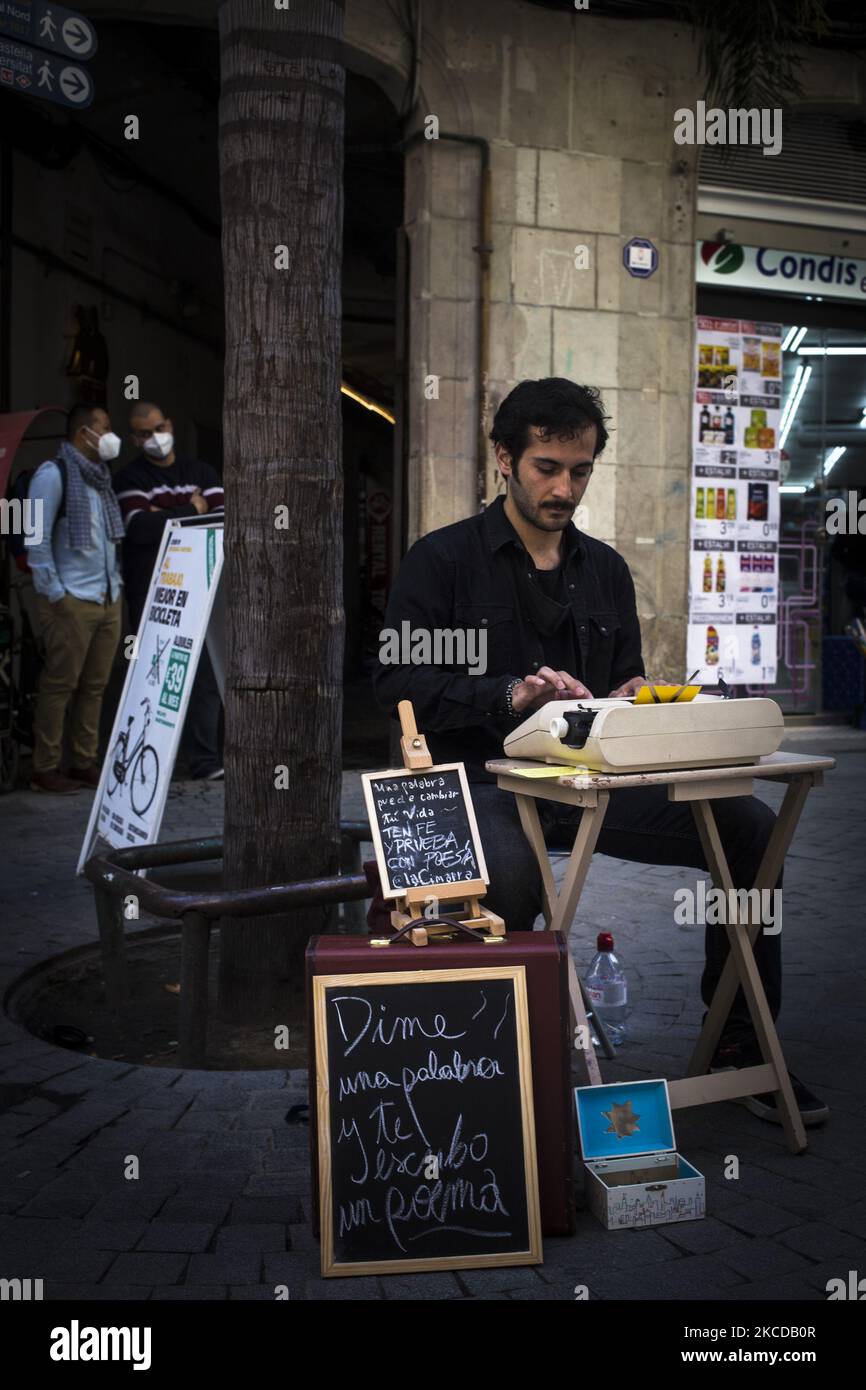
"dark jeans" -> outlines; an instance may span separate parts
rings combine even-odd
[[[188,763],[192,778],[204,777],[221,767],[218,739],[218,734],[221,705],[219,690],[206,644],[202,651],[190,697],[180,750]]]
[[[665,786],[619,790],[612,793],[596,850],[615,858],[647,864],[684,866],[708,870],[689,803],[669,802]],[[521,828],[514,796],[492,784],[478,783],[471,787],[490,881],[484,904],[502,916],[510,930],[530,930],[541,909],[541,878],[534,854]],[[755,797],[735,797],[711,802],[735,888],[751,889],[776,818],[772,810]],[[546,844],[555,851],[571,851],[582,813],[582,809],[544,800],[537,802]],[[781,1005],[781,934],[770,934],[759,932],[753,951],[772,1015],[776,1019]],[[701,982],[702,999],[709,1006],[730,950],[725,925],[705,925],[706,962]],[[738,989],[725,1031],[726,1038],[754,1038],[753,1030],[744,994]]]

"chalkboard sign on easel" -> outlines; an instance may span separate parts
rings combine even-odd
[[[528,1025],[524,966],[314,976],[314,993],[322,1275],[334,1276],[539,1263],[542,1259]]]
[[[484,893],[488,878],[482,848],[463,764],[447,764],[419,770],[397,770],[361,776],[381,878],[383,896],[395,898],[446,887],[451,895]]]

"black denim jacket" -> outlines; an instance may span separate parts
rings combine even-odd
[[[484,760],[503,756],[503,738],[521,720],[507,716],[504,699],[508,684],[545,664],[541,635],[529,626],[517,589],[515,564],[528,562],[526,551],[504,512],[504,498],[498,497],[484,512],[426,535],[407,552],[393,587],[385,615],[385,628],[400,634],[407,622],[412,633],[476,629],[487,633],[487,668],[485,674],[470,674],[467,665],[378,664],[373,684],[379,705],[395,716],[398,700],[409,699],[435,762],[465,761],[471,780],[491,780],[484,770]],[[598,698],[632,677],[645,675],[633,582],[625,561],[608,545],[581,533],[570,523],[563,535],[563,557],[580,658],[578,677]]]

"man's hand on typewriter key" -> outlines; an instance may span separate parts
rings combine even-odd
[[[624,698],[633,697],[641,687],[647,683],[645,678],[637,676],[629,680],[611,692],[608,698]]]
[[[535,673],[527,675],[520,684],[515,687],[512,694],[512,705],[515,713],[522,713],[532,709],[536,709],[553,700],[582,699],[591,699],[592,695],[585,685],[566,672],[543,666]]]

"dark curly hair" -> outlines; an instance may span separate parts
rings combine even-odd
[[[602,452],[609,438],[605,423],[610,417],[605,414],[599,391],[595,387],[582,386],[562,377],[521,381],[505,398],[497,409],[489,436],[492,442],[501,444],[510,456],[516,474],[518,461],[530,443],[529,428],[535,426],[543,438],[570,438],[595,425],[597,434],[594,458]]]

